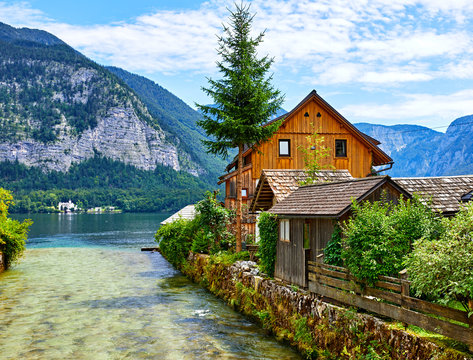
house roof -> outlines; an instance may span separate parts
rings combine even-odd
[[[431,199],[430,207],[445,214],[450,214],[458,211],[463,197],[467,200],[468,196],[467,195],[473,191],[473,175],[463,175],[459,176],[424,177],[402,178],[393,178],[394,181],[412,194],[416,193],[427,200]]]
[[[312,90],[299,104],[290,111],[285,114],[274,119],[263,125],[266,126],[280,120],[284,119],[283,123],[287,121],[289,118],[309,101],[314,98],[317,101],[342,122],[351,133],[358,137],[358,139],[373,151],[374,159],[374,165],[383,165],[392,162],[392,158],[377,146],[381,143],[379,141],[365,134],[359,130],[344,117],[334,108],[319,95],[317,94],[316,90]],[[236,156],[226,168],[227,172],[233,168],[238,160]],[[245,156],[252,151],[252,145],[245,145],[243,155]]]
[[[160,223],[162,225],[173,222],[174,221],[180,219],[185,219],[190,220],[194,219],[195,215],[195,206],[193,205],[188,205],[183,208]]]
[[[410,198],[410,195],[391,180],[390,176],[377,176],[367,178],[347,180],[342,182],[326,183],[301,187],[271,208],[269,212],[280,215],[299,217],[312,217],[337,218],[345,214],[351,207],[352,198],[358,201],[363,200],[383,185],[388,182],[406,196]]]
[[[250,206],[251,211],[255,211],[260,209],[267,210],[273,205],[273,197],[278,203],[300,187],[300,183],[308,178],[305,170],[283,169],[263,169],[257,186],[255,191],[255,195]],[[318,178],[319,182],[327,182],[342,181],[350,179],[353,179],[348,170],[320,170],[318,173]]]

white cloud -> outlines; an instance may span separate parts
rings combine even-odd
[[[294,69],[313,68],[316,76],[325,84],[337,84],[355,81],[372,83],[374,74],[384,73],[388,80],[395,78],[395,72],[380,71],[386,67],[398,68],[401,81],[426,81],[431,75],[413,73],[401,63],[416,60],[422,60],[428,63],[434,58],[444,57],[453,58],[461,54],[472,52],[472,32],[457,19],[448,17],[460,12],[466,16],[473,15],[473,5],[468,1],[446,2],[442,0],[361,0],[353,3],[342,0],[285,0],[272,1],[254,0],[251,5],[256,14],[255,29],[259,31],[267,28],[267,34],[261,53],[268,53],[276,57],[277,65]],[[216,49],[216,34],[221,31],[221,23],[226,21],[228,15],[226,7],[233,8],[233,2],[212,0],[202,4],[199,10],[159,11],[141,16],[128,23],[109,24],[93,26],[76,26],[55,22],[25,2],[10,5],[0,1],[0,20],[17,25],[34,25],[51,32],[97,61],[124,67],[131,70],[174,72],[189,71],[207,73],[215,69]],[[448,18],[442,23],[446,30],[440,32],[421,21],[426,16],[442,21],[441,15]],[[318,65],[321,58],[328,64],[344,63],[334,67],[321,69]],[[361,69],[370,72],[361,77],[356,75]]]
[[[37,9],[32,8],[28,2],[19,2],[11,4],[4,2],[0,2],[0,21],[13,25],[18,26],[32,26],[45,23],[51,21],[43,12]]]
[[[451,122],[454,118],[473,113],[473,90],[463,90],[454,93],[441,95],[425,94],[413,94],[405,95],[402,100],[394,103],[386,104],[365,104],[349,105],[342,108],[341,112],[350,119],[357,119],[353,121],[363,121],[372,122],[381,119],[388,119],[397,124],[402,123],[422,123],[427,126],[432,127]]]
[[[273,68],[288,83],[296,82],[326,87],[328,91],[345,91],[344,86],[356,87],[372,94],[403,86],[403,93],[408,93],[407,87],[412,84],[425,85],[432,82],[473,80],[473,4],[472,0],[361,0],[348,2],[344,0],[252,0],[251,8],[256,14],[254,25],[255,33],[267,29],[265,40],[260,50],[261,55],[269,54],[277,59]],[[60,23],[49,18],[26,2],[10,4],[0,1],[0,20],[10,24],[40,28],[51,32],[96,61],[140,73],[215,74],[216,38],[228,16],[227,8],[233,8],[233,0],[212,0],[204,2],[197,10],[158,11],[146,14],[126,22],[87,26],[80,26]],[[375,104],[346,106],[342,111],[358,119],[389,119],[401,122],[405,119],[440,117],[450,120],[456,116],[472,112],[473,96],[469,90],[459,91],[462,86],[455,86],[456,92],[445,96],[424,94],[407,96],[395,104],[379,105]]]

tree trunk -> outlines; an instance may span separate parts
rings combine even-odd
[[[241,222],[242,224],[242,182],[243,152],[243,144],[239,144],[238,160],[237,165],[237,175],[236,179],[237,185],[237,198],[236,221],[236,252],[240,252],[242,249],[242,240],[241,236],[242,230],[241,232],[242,227]]]

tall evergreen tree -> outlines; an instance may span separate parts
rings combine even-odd
[[[201,89],[215,101],[213,106],[197,105],[205,117],[198,123],[214,140],[204,141],[209,153],[227,157],[227,150],[233,148],[238,148],[237,199],[236,250],[241,252],[242,190],[242,171],[243,161],[242,157],[244,146],[256,146],[269,139],[279,126],[281,122],[277,122],[263,126],[277,111],[281,107],[284,97],[280,92],[271,85],[272,75],[266,76],[274,59],[267,56],[258,59],[257,46],[263,41],[264,31],[254,38],[250,36],[252,23],[254,15],[250,14],[250,5],[235,5],[236,11],[230,11],[229,24],[223,26],[223,35],[218,37],[218,54],[222,59],[216,63],[218,68],[223,77],[218,80],[208,79],[209,87]]]

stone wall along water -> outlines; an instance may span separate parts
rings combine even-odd
[[[265,328],[279,339],[290,343],[308,357],[327,359],[346,359],[367,358],[408,360],[412,359],[460,360],[473,359],[465,353],[450,349],[404,330],[368,314],[363,314],[322,301],[312,294],[292,286],[288,286],[277,281],[262,277],[254,262],[240,261],[230,266],[216,261],[207,255],[195,254],[191,253],[186,264],[180,269],[192,280],[200,283],[216,295],[222,298],[237,310],[244,313],[257,321]]]

